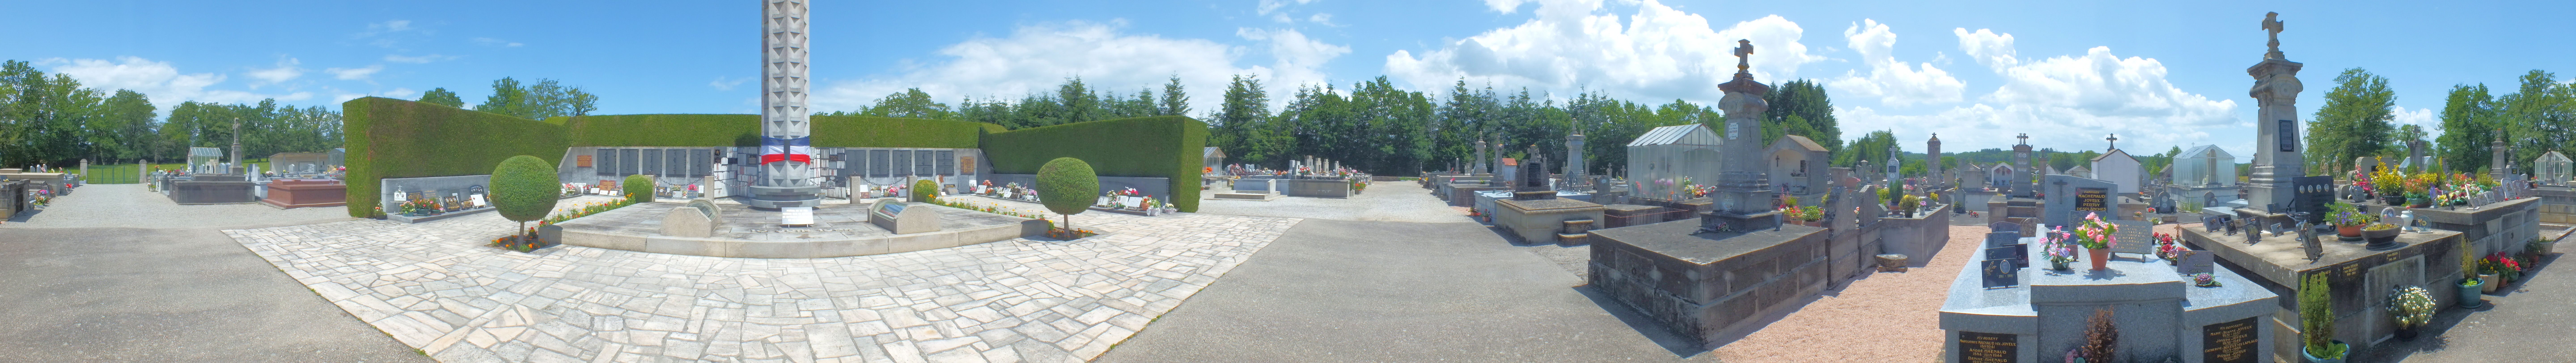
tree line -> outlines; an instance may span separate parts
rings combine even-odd
[[[853,111],[835,111],[816,115],[853,115],[961,120],[999,124],[1014,129],[1118,118],[1173,115],[1194,116],[1210,125],[1209,145],[1224,149],[1230,162],[1282,168],[1290,161],[1309,156],[1335,160],[1372,174],[1397,175],[1445,169],[1474,158],[1474,142],[1487,141],[1501,157],[1524,158],[1532,147],[1555,164],[1549,167],[1562,173],[1567,134],[1584,133],[1586,167],[1594,174],[1626,169],[1626,145],[1653,127],[1698,124],[1721,129],[1722,112],[1710,106],[1677,99],[1658,105],[1617,99],[1597,91],[1582,91],[1562,100],[1544,92],[1472,87],[1462,78],[1443,93],[1401,89],[1383,76],[1347,85],[1302,84],[1284,92],[1285,106],[1272,110],[1273,92],[1258,76],[1238,75],[1230,79],[1217,109],[1193,113],[1188,105],[1189,95],[1177,76],[1158,90],[1147,88],[1128,93],[1095,89],[1078,78],[1070,78],[1051,92],[1032,93],[1017,98],[967,97],[953,107],[916,88],[895,92]],[[1805,135],[1834,152],[1834,165],[1849,166],[1865,160],[1884,161],[1884,153],[1847,152],[1826,89],[1811,80],[1778,83],[1766,99],[1772,107],[1762,115],[1764,143],[1785,135]],[[1891,135],[1880,135],[1879,150],[1894,139]]]
[[[183,162],[188,147],[230,147],[237,121],[245,154],[259,157],[280,152],[316,152],[340,146],[340,112],[318,106],[300,108],[267,99],[254,104],[225,104],[189,101],[173,106],[165,120],[145,93],[121,89],[113,91],[84,87],[80,81],[66,74],[46,74],[24,61],[0,61],[0,165],[19,167],[41,164],[67,167],[85,159],[97,165],[140,161]]]
[[[2518,86],[2502,96],[2485,84],[2456,84],[2447,93],[2437,128],[2442,134],[2429,140],[2427,153],[2453,172],[2479,172],[2489,167],[2493,140],[2506,141],[2513,158],[2527,169],[2530,161],[2546,151],[2576,149],[2576,91],[2576,85],[2560,82],[2558,76],[2542,70],[2531,70],[2518,77]],[[2395,125],[2394,94],[2385,78],[2358,67],[2343,70],[2333,81],[2336,85],[2324,95],[2325,102],[2308,122],[2305,156],[2312,175],[2344,175],[2357,167],[2353,161],[2359,157],[2406,157],[2409,142],[2424,141],[2429,132],[2416,125]]]

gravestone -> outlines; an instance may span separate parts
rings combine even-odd
[[[2041,217],[2043,223],[2052,226],[2072,226],[2086,217],[2088,213],[2100,213],[2105,220],[2117,217],[2111,210],[2112,204],[2111,193],[2117,187],[2115,183],[2094,179],[2063,175],[2048,175],[2042,184],[2040,192],[2046,196]]]
[[[2215,268],[2214,255],[2210,251],[2202,250],[2184,250],[2178,252],[2176,268],[2177,274],[2188,275],[2212,272]]]
[[[1998,247],[2011,244],[2018,244],[2021,237],[2020,233],[2016,231],[2006,231],[2002,232],[1993,232],[1987,233],[1986,239],[1984,245],[1988,248]]]
[[[2109,246],[2113,253],[2154,254],[2157,245],[2153,239],[2152,234],[2153,224],[2146,221],[2114,220],[2109,222],[2119,229],[2113,233],[2114,243]]]
[[[1988,288],[2006,287],[2019,285],[2019,279],[2018,274],[2019,266],[2015,261],[2008,259],[1988,259],[1980,262],[1983,271],[1981,280],[1983,287]]]
[[[2276,213],[2285,213],[2306,212],[2313,216],[2321,216],[2326,215],[2326,206],[2334,201],[2334,184],[2332,176],[2305,176],[2289,178],[2289,185],[2294,193],[2291,198],[2291,204],[2287,206],[2285,210],[2272,210]]]
[[[2010,260],[2014,262],[2013,268],[2021,268],[2028,267],[2027,258],[2027,244],[2013,243],[1989,248],[1985,249],[1985,257],[1989,260]]]

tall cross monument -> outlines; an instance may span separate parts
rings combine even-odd
[[[810,224],[810,208],[819,205],[819,187],[814,180],[807,91],[808,83],[808,5],[805,0],[762,0],[762,127],[763,133],[759,175],[745,203],[757,208],[782,210],[783,225]]]
[[[2305,176],[2304,163],[2300,148],[2298,111],[2295,105],[2296,97],[2302,90],[2302,85],[2295,75],[2304,64],[2285,60],[2278,48],[2277,34],[2283,30],[2283,23],[2277,20],[2277,13],[2267,13],[2261,28],[2269,32],[2271,39],[2265,58],[2246,71],[2257,81],[2248,94],[2257,102],[2257,142],[2250,178],[2248,205],[2252,207],[2281,206],[2284,210],[2264,210],[2273,213],[2285,213],[2294,203],[2295,193],[2291,178]]]
[[[1770,201],[1773,194],[1767,176],[1766,157],[1762,155],[1763,140],[1756,140],[1762,135],[1758,116],[1769,108],[1763,98],[1771,88],[1757,81],[1749,73],[1749,57],[1755,50],[1748,40],[1739,40],[1739,46],[1733,52],[1739,59],[1738,71],[1731,80],[1718,86],[1725,93],[1718,105],[1725,113],[1725,118],[1719,165],[1720,171],[1710,196],[1716,204],[1711,211],[1701,213],[1703,232],[1744,232],[1772,229],[1782,224]]]

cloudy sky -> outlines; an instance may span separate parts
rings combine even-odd
[[[2506,91],[2525,70],[2576,71],[2575,23],[2553,17],[2576,12],[2571,2],[2460,3],[2203,1],[2145,2],[1696,1],[1544,0],[1379,1],[1319,0],[1137,1],[815,2],[813,64],[818,110],[852,110],[890,92],[917,86],[948,103],[967,96],[1017,97],[1078,76],[1103,89],[1132,92],[1181,76],[1199,110],[1213,109],[1228,75],[1259,75],[1280,102],[1296,84],[1348,84],[1383,75],[1413,90],[1444,92],[1456,81],[1565,95],[1587,89],[1649,104],[1681,99],[1711,104],[1735,60],[1728,50],[1738,38],[1754,42],[1753,71],[1762,80],[1815,79],[1828,85],[1847,135],[1890,129],[1914,152],[1927,134],[1940,133],[1951,152],[2005,146],[2027,132],[2040,147],[2099,151],[2105,134],[2119,133],[2124,148],[2152,154],[2168,147],[2216,144],[2243,153],[2252,143],[2249,67],[2264,53],[2263,12],[2283,12],[2283,52],[2306,65],[2300,114],[2312,114],[2338,71],[2359,66],[2389,78],[2398,93],[2398,121],[2432,126],[2449,86],[2482,82]],[[757,1],[622,2],[598,1],[0,1],[0,13],[18,14],[0,26],[0,58],[34,62],[42,70],[73,75],[92,87],[142,90],[164,107],[181,101],[250,102],[272,97],[289,104],[325,105],[369,95],[410,99],[442,86],[478,103],[497,77],[552,78],[602,95],[601,113],[754,113],[757,100]]]

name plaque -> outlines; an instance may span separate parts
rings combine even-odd
[[[2077,188],[2077,193],[2075,199],[2075,211],[2088,211],[2095,212],[2108,211],[2108,203],[2109,197],[2106,188]]]
[[[1984,288],[1990,288],[2017,286],[2019,282],[2018,273],[2019,269],[2015,260],[2007,259],[1988,259],[1980,262],[1983,271],[1981,280]]]
[[[1960,331],[1959,336],[1959,356],[1956,362],[1969,363],[2016,363],[2018,350],[2017,335]]]
[[[2256,319],[2251,317],[2245,319],[2204,326],[2203,346],[2204,352],[2202,363],[2251,363],[2256,361],[2257,345],[2260,341],[2256,328]]]

